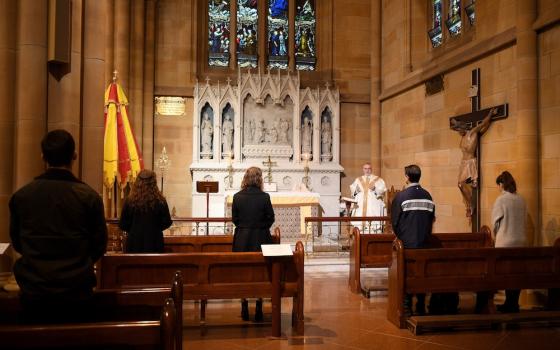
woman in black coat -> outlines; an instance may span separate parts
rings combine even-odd
[[[163,231],[171,226],[172,222],[167,203],[157,186],[155,173],[153,171],[144,169],[139,173],[123,206],[119,223],[119,227],[128,233],[126,248],[126,253],[159,253],[164,251]]]
[[[233,252],[261,252],[261,244],[272,244],[272,238],[270,230],[275,218],[269,194],[262,191],[263,184],[262,171],[256,167],[250,167],[245,174],[241,186],[241,191],[234,195],[232,206],[232,219],[235,226],[235,231],[233,241]],[[257,300],[255,316],[255,321],[260,321],[263,319],[262,306],[262,300]],[[243,320],[249,320],[248,305],[247,300],[242,300],[242,316]]]

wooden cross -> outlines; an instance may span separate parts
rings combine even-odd
[[[272,161],[270,155],[268,157],[268,161],[264,161],[261,163],[269,169],[267,169],[267,173],[266,180],[267,178],[267,183],[272,183],[272,167],[277,165],[277,163]]]
[[[471,99],[471,112],[456,116],[450,118],[450,128],[453,130],[467,133],[480,125],[493,109],[495,112],[490,118],[490,122],[495,120],[508,118],[508,103],[501,105],[487,108],[480,111],[480,94],[481,90],[480,77],[480,68],[477,68],[472,71],[471,78],[471,89],[469,95]],[[478,178],[469,183],[463,185],[469,186],[472,194],[470,206],[472,225],[472,232],[479,232],[481,224],[480,219],[480,193],[480,147],[480,132],[476,136],[476,149],[475,154],[477,165]],[[460,146],[463,148],[463,139]]]

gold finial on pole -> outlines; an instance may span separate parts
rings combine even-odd
[[[115,69],[113,72],[113,77],[112,79],[113,83],[116,83],[118,74],[118,71]]]

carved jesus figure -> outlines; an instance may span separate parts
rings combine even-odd
[[[497,109],[490,110],[487,116],[483,119],[481,123],[469,130],[464,127],[458,130],[461,136],[460,146],[462,153],[462,157],[458,179],[458,186],[460,190],[467,209],[465,214],[469,217],[472,216],[472,190],[478,186],[478,168],[476,154],[478,143],[478,136],[484,133],[490,125],[491,117],[497,113]]]

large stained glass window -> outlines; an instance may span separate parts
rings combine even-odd
[[[236,36],[237,58],[238,67],[249,67],[253,68],[257,67],[258,55],[257,57],[258,48],[257,50],[258,16],[258,8],[257,6],[258,0],[237,0],[237,31]]]
[[[209,18],[208,25],[208,45],[209,49],[208,62],[210,66],[228,67],[229,63],[230,23],[230,0],[208,0],[208,7]]]
[[[268,41],[268,68],[288,69],[288,8],[289,0],[268,0],[268,21],[267,25]]]
[[[315,40],[316,32],[315,0],[297,0],[296,3],[295,30],[295,47],[296,69],[301,70],[315,70],[316,54]]]
[[[458,36],[461,32],[461,0],[449,0],[448,17],[446,24],[451,35],[452,36]]]
[[[442,43],[443,39],[442,32],[442,0],[432,0],[432,29],[428,33],[433,47],[439,47]]]

